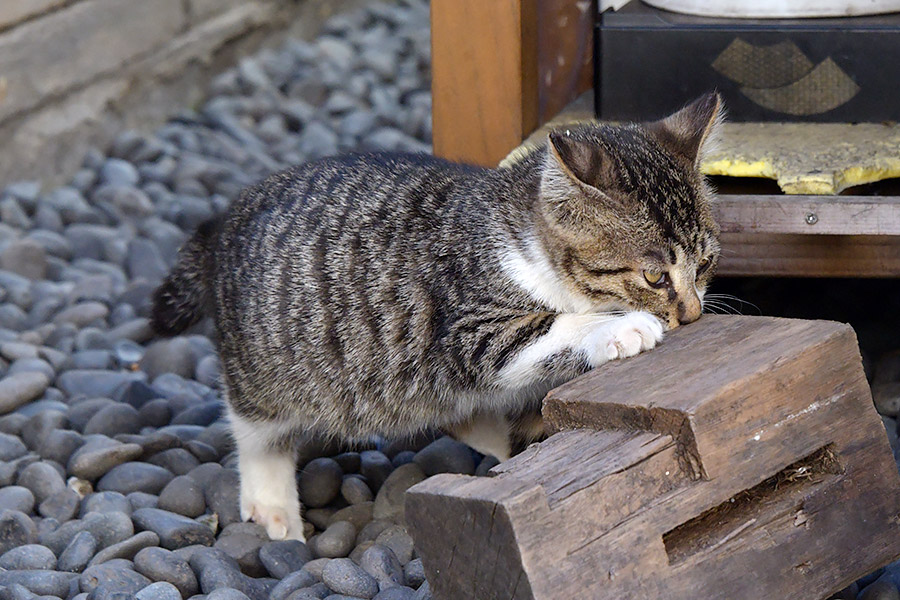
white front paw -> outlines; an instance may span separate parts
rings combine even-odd
[[[663,338],[663,326],[659,319],[646,312],[631,312],[611,322],[607,323],[593,335],[589,336],[588,341],[591,347],[589,353],[592,366],[596,366],[606,361],[630,357],[654,347]]]

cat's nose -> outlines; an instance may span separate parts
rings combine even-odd
[[[677,317],[679,324],[686,324],[698,320],[701,314],[702,308],[698,298],[693,298],[692,301],[679,300],[677,307]]]

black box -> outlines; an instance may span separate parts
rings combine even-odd
[[[665,115],[705,92],[716,89],[724,95],[730,121],[755,121],[879,122],[900,120],[900,14],[831,19],[754,20],[695,17],[658,10],[634,0],[618,11],[602,12],[597,23],[595,45],[597,73],[596,114],[604,119],[641,120]]]

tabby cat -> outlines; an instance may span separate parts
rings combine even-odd
[[[541,430],[537,414],[542,396],[551,388],[605,362],[653,348],[667,329],[696,320],[718,257],[717,228],[709,209],[710,191],[698,169],[701,152],[720,121],[720,97],[711,93],[664,120],[648,124],[586,125],[550,133],[547,144],[512,166],[496,169],[475,168],[423,155],[376,153],[327,158],[283,171],[244,191],[222,220],[205,224],[182,249],[176,266],[155,294],[153,325],[162,334],[177,334],[210,313],[216,320],[230,420],[239,456],[242,517],[264,524],[271,538],[305,539],[295,481],[295,444],[313,434],[351,440],[412,435],[426,428],[442,428],[483,453],[508,459],[512,424]]]

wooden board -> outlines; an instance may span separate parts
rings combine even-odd
[[[779,235],[752,233],[726,233],[721,236],[722,253],[717,271],[718,276],[818,277],[882,278],[891,277],[900,277],[900,236],[859,236],[803,235],[799,234]]]
[[[539,599],[574,598],[822,598],[900,555],[900,481],[880,418],[875,413],[852,328],[837,323],[756,317],[706,316],[702,320],[669,333],[658,349],[627,360],[610,363],[552,391],[544,402],[545,423],[557,434],[493,469],[493,478],[441,475],[412,487],[407,497],[407,519],[436,599],[495,598]]]
[[[435,155],[468,163],[493,167],[541,123],[592,85],[592,3],[587,1],[548,0],[431,0],[432,55],[433,143]]]

